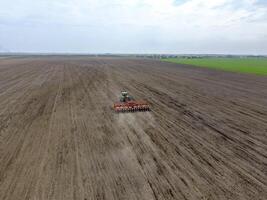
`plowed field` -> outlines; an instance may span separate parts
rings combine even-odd
[[[151,60],[113,58],[49,57],[40,58],[4,58],[0,60],[0,200],[80,200],[103,199],[113,200],[122,199],[128,200],[133,199],[140,200],[189,199],[231,199],[236,200],[267,199],[267,77],[225,72]],[[145,99],[151,104],[151,112],[128,113],[115,114],[112,109],[112,104],[118,100],[121,90],[126,90],[137,99]]]

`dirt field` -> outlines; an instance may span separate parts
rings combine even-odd
[[[205,200],[222,199],[245,200],[267,199],[267,77],[237,74],[150,60],[107,58],[80,58],[48,57],[44,58],[4,58],[0,60],[0,200],[50,200],[133,199],[140,200],[144,199],[159,200],[172,199]],[[136,98],[148,100],[152,108],[152,112],[117,114],[110,108],[124,88]]]

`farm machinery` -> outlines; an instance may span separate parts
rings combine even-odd
[[[124,91],[121,92],[120,102],[114,103],[114,108],[115,112],[131,112],[144,111],[148,111],[150,110],[150,106],[149,105],[146,101],[142,100],[136,100],[131,96],[128,95],[128,92]]]

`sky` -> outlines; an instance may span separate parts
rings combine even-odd
[[[191,54],[251,54],[255,55],[262,54],[267,55],[267,0],[8,0],[0,0],[0,52],[60,53],[150,53]]]

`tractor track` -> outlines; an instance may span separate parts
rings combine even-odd
[[[19,200],[85,200],[94,199],[98,200],[137,199],[161,200],[170,199],[206,199],[263,200],[267,198],[267,78],[253,75],[246,75],[149,60],[120,58],[61,57],[50,57],[8,58],[0,61],[0,200]],[[137,99],[145,98],[151,105],[151,112],[127,113],[115,114],[112,109],[113,102],[117,101],[121,90],[126,90]]]

